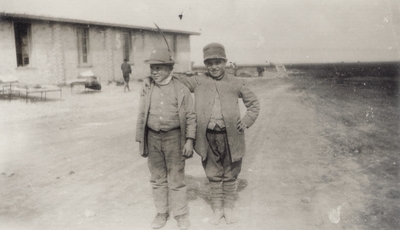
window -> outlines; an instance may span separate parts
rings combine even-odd
[[[132,48],[131,43],[131,36],[129,32],[123,32],[123,59],[129,60],[127,61],[129,62],[130,60],[130,58],[131,46]]]
[[[79,64],[89,64],[89,30],[88,28],[80,27],[78,28],[77,29],[78,48],[79,62]]]
[[[25,66],[29,65],[30,59],[30,31],[31,25],[28,23],[16,23],[15,22],[14,27],[16,49],[17,67],[24,66]]]

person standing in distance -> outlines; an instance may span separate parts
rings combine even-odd
[[[129,92],[130,90],[129,85],[130,75],[132,71],[131,68],[130,64],[129,64],[127,59],[124,59],[124,61],[121,65],[121,69],[123,73],[124,85],[124,91],[125,93],[127,88]]]

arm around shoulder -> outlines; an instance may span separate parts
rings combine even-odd
[[[196,86],[196,77],[194,76],[189,77],[185,75],[175,74],[177,75],[173,75],[175,79],[176,79],[183,84],[193,93]]]

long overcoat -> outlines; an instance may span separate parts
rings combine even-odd
[[[205,160],[207,156],[207,152],[209,145],[206,136],[207,127],[210,119],[215,97],[215,93],[218,92],[220,101],[223,118],[225,123],[232,163],[239,160],[245,155],[246,148],[245,141],[245,133],[237,130],[237,123],[240,118],[248,127],[253,125],[258,116],[260,109],[260,104],[256,95],[244,84],[243,80],[238,79],[226,73],[222,80],[214,80],[206,74],[192,77],[176,76],[180,81],[188,87],[195,97],[195,109],[197,117],[197,131],[195,145],[195,151]],[[242,100],[247,109],[242,119],[241,117],[239,105],[239,99]]]
[[[182,83],[178,81],[173,78],[170,84],[174,84],[175,94],[177,96],[178,104],[178,113],[180,122],[181,138],[181,148],[182,150],[187,138],[195,139],[196,133],[196,114],[194,108],[193,99],[189,90]],[[140,156],[147,157],[149,152],[148,150],[147,135],[148,131],[147,122],[149,114],[151,98],[155,83],[152,81],[148,90],[142,89],[140,99],[139,106],[139,110],[136,127],[136,141],[140,143],[139,147]]]

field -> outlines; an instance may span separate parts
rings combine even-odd
[[[363,226],[358,229],[397,229],[400,225],[398,217],[400,213],[400,172],[398,164],[400,159],[399,144],[400,119],[399,108],[399,91],[398,78],[383,76],[353,76],[346,78],[325,78],[323,73],[309,71],[309,77],[296,77],[294,90],[298,92],[305,91],[307,96],[301,98],[305,104],[313,107],[318,111],[317,122],[322,129],[321,134],[326,141],[322,147],[322,154],[335,158],[331,162],[334,166],[329,181],[334,182],[344,176],[339,173],[341,168],[347,174],[358,178],[360,183],[364,177],[368,181],[360,184],[362,193],[358,195],[364,198],[365,209],[357,210],[358,217],[353,220]],[[345,160],[354,159],[360,168],[353,170],[343,168],[344,163],[337,159],[341,158]]]
[[[186,181],[190,203],[191,229],[257,229],[400,229],[400,185],[399,86],[397,73],[369,70],[361,73],[356,71],[347,76],[348,70],[337,71],[327,67],[303,66],[288,67],[288,77],[279,77],[275,74],[243,79],[258,96],[261,102],[261,112],[256,123],[246,131],[247,152],[239,179],[239,196],[236,206],[239,222],[233,225],[222,223],[217,226],[208,224],[208,219],[211,214],[207,182],[198,155],[186,162]],[[27,102],[17,97],[0,99],[0,217],[0,230],[108,229],[151,229],[150,224],[155,214],[146,159],[139,156],[138,145],[134,140],[140,82],[131,82],[131,93],[123,93],[123,87],[105,84],[101,92],[83,92],[76,88],[72,93],[68,87],[63,90],[63,99],[59,100],[59,94],[49,95],[47,101],[32,99]],[[175,220],[171,218],[163,229],[177,229]]]

